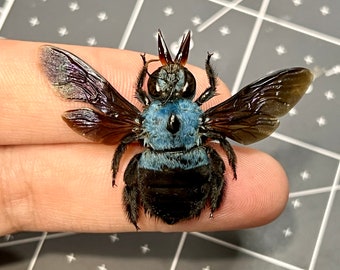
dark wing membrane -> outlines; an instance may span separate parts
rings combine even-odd
[[[285,115],[302,97],[313,80],[313,75],[308,69],[302,68],[291,68],[278,71],[256,81],[242,89],[229,99],[209,109],[204,113],[206,121],[204,126],[208,131],[221,134],[237,142],[244,144],[248,144],[256,142],[265,138],[271,134],[279,125],[278,117]]]
[[[100,143],[109,144],[114,144],[118,143],[128,134],[132,133],[131,124],[121,118],[113,119],[111,117],[105,116],[91,109],[87,108],[80,108],[82,109],[70,110],[65,112],[62,116],[64,120],[70,127],[83,136],[89,139]]]
[[[110,83],[91,67],[79,58],[69,52],[62,49],[51,46],[43,46],[41,50],[41,59],[42,67],[49,80],[57,90],[62,97],[73,101],[85,102],[93,106],[96,110],[83,109],[75,110],[66,112],[63,117],[67,124],[78,133],[92,140],[112,144],[118,143],[120,139],[139,126],[140,111],[123,97],[119,93]]]

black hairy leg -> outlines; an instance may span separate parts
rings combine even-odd
[[[146,92],[143,88],[143,83],[144,85],[145,78],[148,72],[147,70],[148,66],[148,62],[146,60],[145,53],[140,55],[143,61],[143,67],[139,74],[137,82],[136,94],[136,98],[145,106],[147,106],[150,104],[150,100],[147,93]]]
[[[151,62],[160,61],[157,59],[152,59],[148,61],[146,60],[145,53],[140,55],[142,59],[143,63],[143,67],[138,76],[137,83],[136,94],[136,98],[145,106],[146,106],[150,105],[150,101],[151,102],[149,97],[145,90],[143,89],[143,85],[147,74],[149,74],[148,71],[148,64]]]
[[[201,105],[205,102],[209,100],[216,95],[216,75],[210,63],[210,60],[213,54],[214,53],[208,53],[208,55],[206,61],[205,68],[209,83],[210,86],[199,96],[195,102],[200,106]]]
[[[224,193],[225,181],[224,179],[225,165],[222,159],[216,151],[212,148],[207,146],[206,148],[210,159],[210,163],[212,167],[211,170],[210,178],[211,188],[209,198],[210,196],[210,209],[211,211],[210,216],[212,219],[214,213],[216,209],[218,209],[223,199]]]
[[[214,132],[207,132],[203,135],[206,137],[210,139],[219,141],[220,144],[226,155],[228,159],[229,166],[230,166],[233,172],[233,177],[236,181],[237,177],[236,168],[237,159],[236,154],[234,150],[229,142],[225,136],[224,138],[221,134]]]
[[[112,186],[116,185],[115,184],[115,180],[117,172],[118,172],[119,166],[120,161],[129,143],[130,144],[132,142],[137,140],[137,136],[134,134],[130,134],[125,137],[124,137],[120,143],[117,147],[113,157],[111,165],[112,175]]]
[[[141,154],[136,154],[130,161],[124,173],[124,181],[126,185],[123,192],[123,203],[129,220],[135,227],[137,231],[141,229],[136,225],[139,218],[140,205],[141,207],[140,200],[140,193],[138,185],[139,178],[138,169],[138,164]]]
[[[220,138],[219,140],[220,144],[225,152],[228,158],[228,162],[233,172],[233,177],[235,181],[237,179],[236,166],[237,159],[236,154],[234,150],[231,145],[226,138]]]

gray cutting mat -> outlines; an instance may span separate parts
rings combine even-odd
[[[289,202],[282,216],[269,225],[258,228],[231,232],[166,234],[156,233],[100,234],[72,234],[20,233],[3,237],[0,241],[0,268],[5,270],[16,269],[70,269],[74,270],[83,269],[103,270],[120,269],[197,269],[201,270],[238,269],[339,269],[340,230],[340,145],[339,140],[340,98],[340,2],[336,0],[273,0],[253,1],[249,0],[219,1],[215,0],[159,1],[147,0],[143,1],[37,0],[0,0],[0,36],[7,38],[97,46],[117,47],[155,54],[157,50],[154,35],[159,27],[174,50],[185,29],[192,29],[194,45],[190,54],[190,63],[203,67],[207,51],[214,52],[214,65],[220,76],[234,91],[272,70],[293,66],[305,66],[313,70],[316,76],[315,81],[305,97],[283,120],[279,130],[272,137],[254,146],[271,154],[283,164],[290,179],[291,190]]]

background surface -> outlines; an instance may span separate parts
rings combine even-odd
[[[22,233],[6,236],[0,239],[0,269],[51,269],[88,269],[99,270],[122,269],[194,269],[205,270],[230,269],[339,269],[340,261],[340,192],[339,96],[340,74],[340,1],[275,0],[252,1],[248,0],[221,1],[213,0],[160,1],[48,0],[0,0],[0,36],[5,38],[129,49],[153,54],[157,53],[155,34],[158,28],[162,29],[172,51],[176,52],[178,43],[186,30],[191,28],[193,35],[193,47],[190,53],[189,63],[203,67],[207,51],[214,52],[213,64],[221,77],[234,91],[273,70],[293,66],[306,66],[314,72],[315,81],[304,98],[281,122],[281,126],[273,136],[253,146],[268,152],[282,163],[290,179],[291,191],[289,201],[283,214],[273,223],[259,228],[239,231],[208,233],[177,233],[173,234],[147,233],[116,234]]]

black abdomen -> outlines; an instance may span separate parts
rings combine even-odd
[[[196,168],[187,170],[179,169],[175,169],[160,171],[151,170],[139,168],[139,175],[140,179],[139,183],[140,197],[143,206],[146,212],[153,216],[157,216],[158,217],[168,224],[174,224],[181,220],[199,216],[206,204],[210,193],[210,186],[209,184],[210,172],[208,164]]]
[[[224,182],[223,175],[225,168],[223,161],[214,149],[207,146],[202,147],[196,147],[185,151],[159,152],[148,150],[136,155],[129,163],[125,171],[124,176],[125,186],[123,194],[123,201],[127,215],[131,223],[139,230],[137,223],[139,218],[141,208],[150,215],[160,219],[168,224],[174,224],[182,220],[190,219],[199,216],[202,210],[209,205],[212,214],[219,206],[223,198],[223,194]]]

